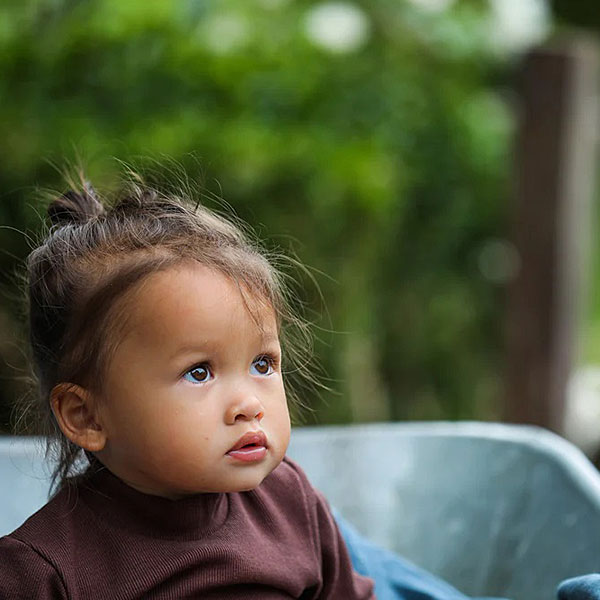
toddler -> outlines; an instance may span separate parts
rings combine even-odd
[[[13,533],[0,539],[0,599],[232,599],[327,598],[343,600],[374,598],[371,580],[354,572],[344,543],[324,498],[311,485],[300,468],[285,456],[291,431],[283,373],[292,368],[285,334],[298,321],[288,303],[281,276],[261,250],[235,225],[205,208],[135,185],[116,203],[106,207],[88,185],[52,201],[48,210],[52,226],[44,242],[27,257],[31,358],[39,388],[39,415],[58,454],[52,499]]]

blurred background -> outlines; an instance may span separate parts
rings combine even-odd
[[[64,188],[56,166],[79,160],[99,188],[114,184],[120,164],[114,158],[135,163],[141,156],[156,159],[155,171],[167,179],[174,159],[210,194],[222,196],[270,245],[292,252],[311,269],[323,296],[306,275],[304,283],[307,316],[317,325],[316,353],[330,390],[305,399],[313,411],[304,414],[306,423],[342,423],[381,420],[479,419],[536,422],[582,440],[580,444],[593,454],[600,438],[600,264],[594,242],[600,216],[593,209],[595,174],[594,142],[579,143],[578,131],[595,132],[594,36],[600,26],[600,14],[595,0],[4,0],[0,6],[0,430],[9,431],[12,406],[21,393],[24,368],[22,307],[14,276],[40,230],[39,188]],[[528,369],[527,340],[517,340],[538,314],[551,314],[539,327],[523,334],[561,357],[546,356],[546,370],[538,373],[541,382],[559,361],[560,380],[543,397],[558,407],[551,417],[520,391],[517,369]],[[564,144],[561,137],[553,154],[548,145],[532,150],[527,141],[546,138],[530,134],[540,89],[544,106],[554,98],[561,127],[553,135],[572,135]],[[532,268],[523,248],[542,213],[560,230],[576,194],[577,223],[562,246],[550,235],[549,247],[534,241]],[[535,256],[553,256],[547,281],[552,292],[532,295],[517,281],[530,268],[535,270]],[[544,92],[544,65],[558,57],[567,76]],[[556,179],[523,164],[539,150],[542,163],[548,149]],[[529,203],[528,181],[552,180],[550,190],[538,192],[541,204]],[[573,301],[544,308],[545,299],[567,295]],[[573,281],[553,275],[571,270],[581,274]],[[582,183],[572,194],[565,191],[564,180]],[[523,205],[538,206],[534,215],[522,215]],[[519,413],[519,406],[532,406],[530,413]]]

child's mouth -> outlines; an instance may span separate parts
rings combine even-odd
[[[263,459],[267,453],[267,440],[265,434],[261,431],[249,432],[242,436],[238,441],[226,454],[235,459],[244,462],[255,462]]]

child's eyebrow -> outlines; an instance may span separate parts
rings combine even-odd
[[[169,360],[173,360],[182,355],[196,353],[210,354],[222,349],[220,344],[209,341],[203,342],[197,342],[181,345],[169,356]],[[280,346],[279,336],[275,334],[264,334],[257,339],[261,346]]]
[[[182,355],[196,353],[211,353],[218,349],[218,346],[212,343],[208,342],[203,343],[201,342],[196,342],[179,346],[175,351],[170,354],[169,359],[170,361]]]

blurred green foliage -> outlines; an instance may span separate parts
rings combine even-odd
[[[319,328],[316,351],[333,391],[306,400],[318,410],[307,421],[334,422],[375,419],[492,418],[496,415],[501,369],[503,285],[480,268],[489,244],[506,237],[512,121],[505,90],[511,62],[494,47],[488,34],[489,9],[486,2],[462,0],[441,11],[426,10],[409,0],[371,0],[351,5],[363,15],[365,42],[347,51],[329,49],[307,35],[307,20],[318,3],[298,0],[127,0],[9,0],[0,5],[0,191],[0,223],[30,232],[39,230],[40,218],[34,187],[62,187],[54,165],[79,154],[98,188],[114,179],[118,166],[109,156],[130,161],[142,156],[174,158],[185,166],[191,179],[202,178],[208,190],[220,194],[272,244],[295,251],[302,261],[313,267],[327,306],[307,277],[305,283],[309,315]],[[0,237],[3,295],[0,311],[4,420],[19,385],[12,383],[22,364],[16,293],[11,285],[12,273],[30,249],[25,235],[3,228]]]

